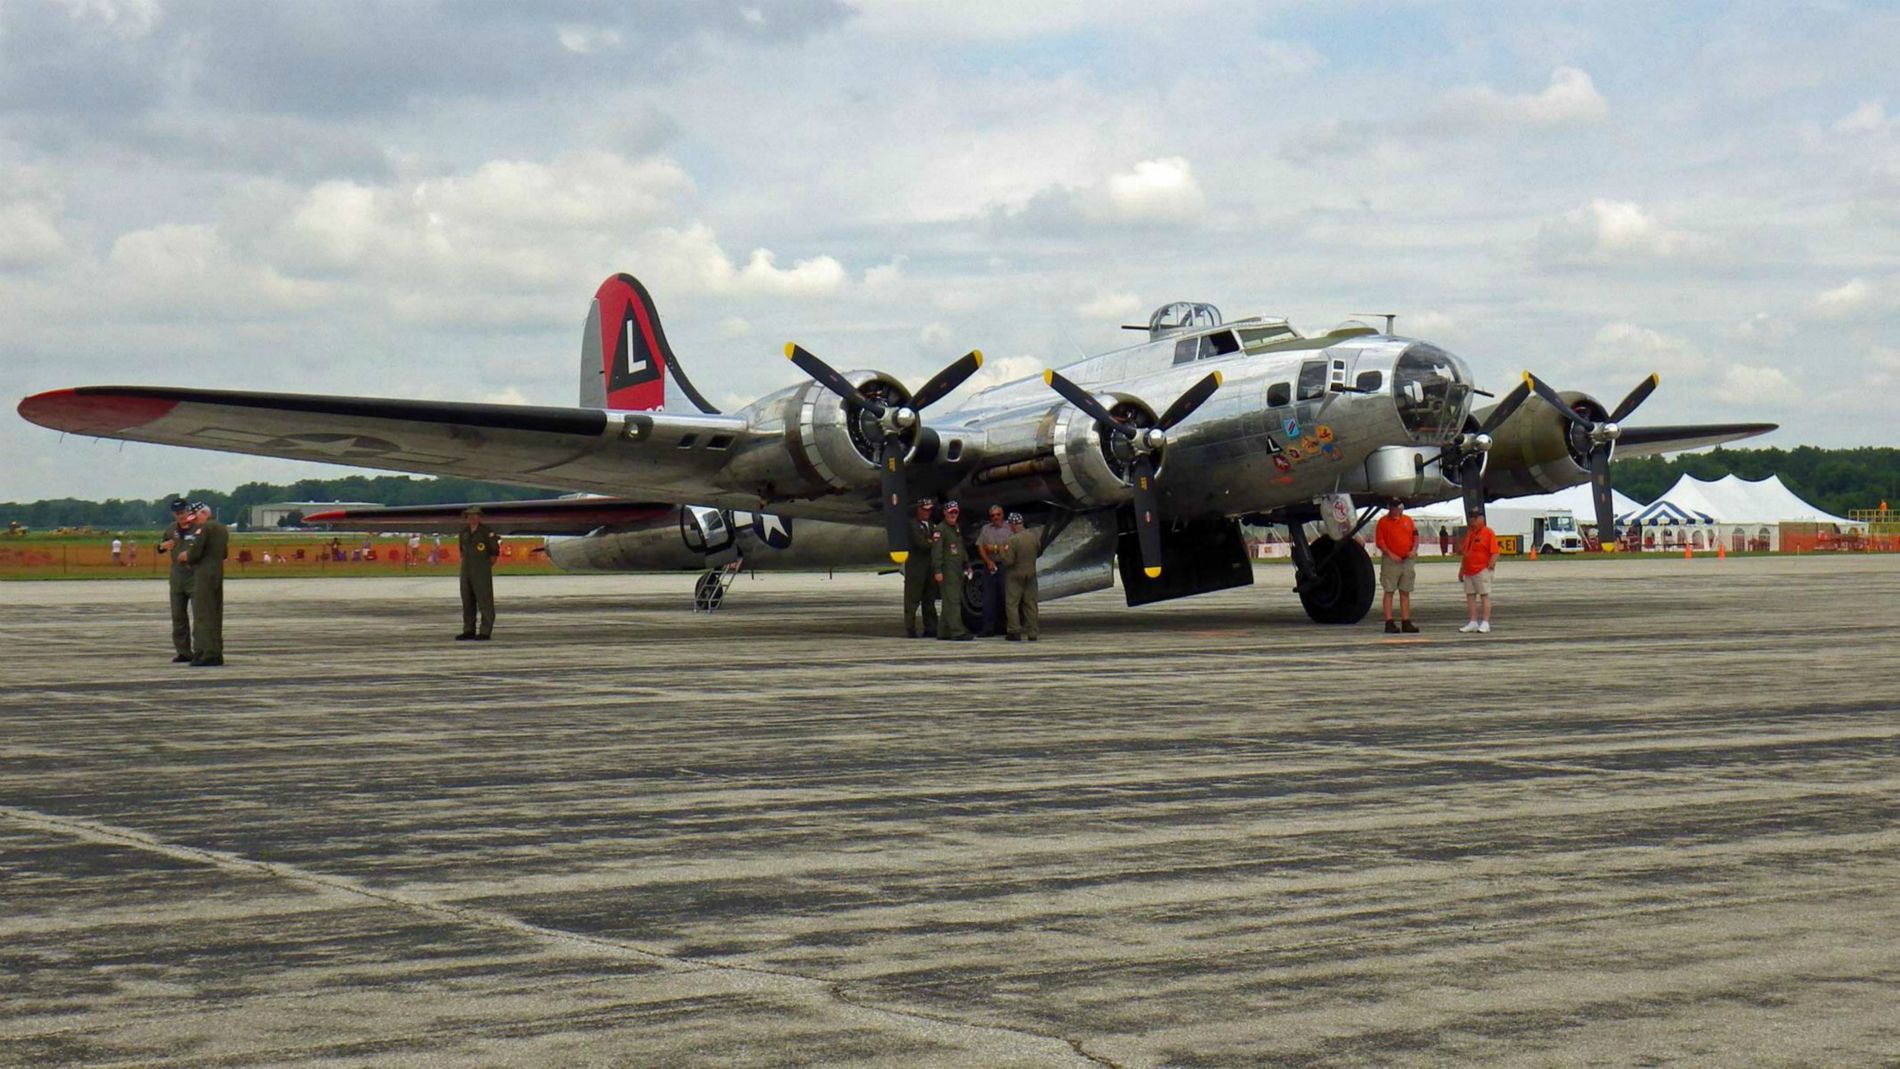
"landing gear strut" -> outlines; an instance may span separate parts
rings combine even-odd
[[[1308,543],[1302,521],[1293,520],[1288,525],[1297,578],[1296,589],[1305,610],[1314,623],[1355,625],[1368,614],[1374,597],[1376,580],[1370,557],[1362,544],[1350,537],[1337,541],[1327,535]]]

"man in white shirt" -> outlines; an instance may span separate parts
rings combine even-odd
[[[1001,549],[1008,541],[1012,532],[1004,517],[1002,506],[992,506],[988,511],[988,522],[981,528],[977,540],[984,596],[983,603],[983,623],[977,637],[995,637],[1005,632],[1003,606],[1005,595],[1005,583]]]

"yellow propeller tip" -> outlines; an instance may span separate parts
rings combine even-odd
[[[787,342],[784,348],[784,353],[789,360],[794,358],[798,347],[796,343],[792,342]]]
[[[1144,567],[1144,574],[1151,579],[1159,578],[1162,572],[1161,567]]]
[[[1046,369],[1043,374],[1043,379],[1045,384],[1052,385],[1055,374],[1054,369]]]
[[[972,350],[971,354],[979,368],[981,367],[984,359],[983,353],[979,350]]]
[[[1650,381],[1652,388],[1660,384],[1660,377],[1659,373],[1653,373],[1650,377]]]
[[[1526,371],[1523,374],[1523,380],[1524,384],[1533,388],[1535,380],[1533,376],[1530,372]]]
[[[1212,373],[1212,375],[1216,386],[1218,387],[1224,383],[1224,378],[1221,372],[1217,370]]]
[[[908,551],[891,551],[890,556],[894,563],[901,564],[906,562],[909,555]]]

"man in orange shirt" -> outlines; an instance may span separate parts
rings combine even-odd
[[[1394,500],[1376,526],[1375,543],[1381,554],[1380,576],[1383,593],[1383,612],[1386,633],[1416,633],[1420,630],[1410,621],[1411,597],[1415,582],[1415,566],[1419,540],[1414,520],[1405,515],[1402,501]],[[1393,620],[1393,593],[1399,593],[1401,626]]]
[[[1487,526],[1482,511],[1472,510],[1468,516],[1468,528],[1464,542],[1460,578],[1467,599],[1469,622],[1458,630],[1462,633],[1490,633],[1491,591],[1495,562],[1498,555],[1498,543],[1494,532]]]

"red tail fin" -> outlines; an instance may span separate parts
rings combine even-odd
[[[630,411],[652,411],[666,408],[668,379],[699,411],[716,412],[686,378],[669,345],[652,298],[642,283],[629,274],[619,273],[605,280],[595,294],[599,349],[606,408]]]

